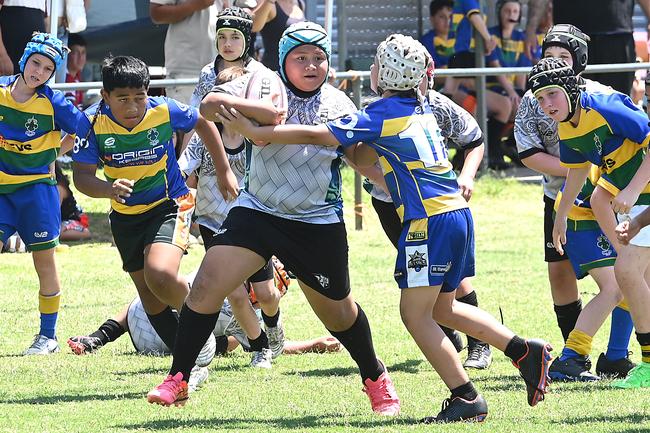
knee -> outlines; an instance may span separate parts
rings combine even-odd
[[[577,286],[575,274],[568,261],[563,261],[561,262],[549,263],[548,270],[548,277],[552,290],[577,290]]]
[[[265,304],[278,303],[280,299],[280,293],[274,285],[271,279],[270,281],[265,282],[253,285],[255,293],[257,299],[261,304]]]
[[[158,291],[163,290],[171,286],[176,284],[177,280],[177,275],[169,271],[161,269],[145,269],[144,275],[147,285],[151,290]]]

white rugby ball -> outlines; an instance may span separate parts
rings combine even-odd
[[[171,354],[171,351],[165,344],[154,329],[150,322],[139,298],[137,296],[129,306],[127,316],[127,328],[133,344],[137,352],[141,354],[152,355],[164,355]]]
[[[280,110],[287,110],[288,104],[286,88],[279,75],[271,70],[265,68],[253,72],[251,77],[248,83],[245,95],[246,99],[257,100],[270,99],[274,106]]]

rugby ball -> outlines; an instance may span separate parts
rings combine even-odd
[[[252,72],[252,75],[247,85],[245,96],[246,99],[255,100],[270,99],[276,108],[286,111],[288,106],[287,94],[285,86],[280,77],[277,73],[265,68]]]
[[[127,328],[133,344],[137,352],[141,354],[162,356],[161,355],[171,354],[171,351],[165,344],[154,329],[150,322],[139,298],[136,297],[129,305],[127,315]]]

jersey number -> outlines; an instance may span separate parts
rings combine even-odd
[[[411,139],[417,150],[420,159],[427,168],[446,165],[448,158],[447,150],[439,128],[434,120],[427,122],[423,119],[417,119],[412,122],[407,129],[398,134],[401,139]]]

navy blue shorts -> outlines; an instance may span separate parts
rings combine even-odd
[[[14,232],[18,233],[29,251],[47,250],[58,245],[61,224],[60,201],[57,186],[44,183],[34,183],[20,188],[12,193],[0,194],[0,239],[4,244]]]
[[[475,272],[473,219],[469,209],[465,208],[421,219],[405,221],[398,245],[398,253],[395,269],[395,278],[400,288],[409,288],[431,286],[441,286],[441,292],[453,292],[464,278],[474,276]]]
[[[567,230],[566,234],[567,242],[564,246],[577,278],[580,279],[585,277],[591,269],[603,267],[614,266],[617,254],[604,233],[598,228],[576,231]]]

